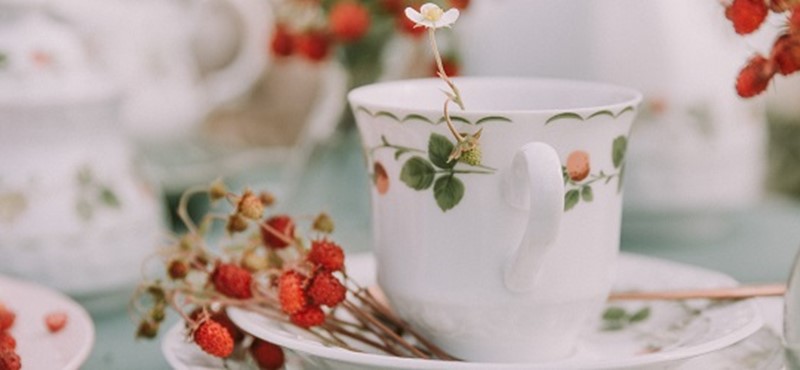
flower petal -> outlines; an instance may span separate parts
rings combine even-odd
[[[415,23],[419,25],[424,25],[424,18],[421,13],[417,11],[410,7],[405,8],[405,13],[406,17]]]
[[[454,23],[455,23],[458,18],[460,14],[458,9],[453,8],[446,11],[438,22],[436,22],[436,28],[443,27],[450,27]]]

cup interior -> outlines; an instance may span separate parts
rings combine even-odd
[[[520,78],[483,78],[466,77],[453,79],[460,91],[468,111],[486,114],[505,112],[531,112],[591,110],[609,109],[637,104],[641,99],[641,94],[633,89],[600,83],[567,80]],[[357,88],[350,92],[349,99],[353,104],[365,105],[373,108],[392,109],[409,109],[422,112],[426,111],[441,112],[445,98],[442,90],[449,91],[447,85],[439,79],[416,79],[380,83]],[[459,108],[451,107],[454,111]]]

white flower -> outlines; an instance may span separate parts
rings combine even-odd
[[[454,8],[444,11],[437,5],[432,3],[427,3],[422,5],[419,12],[410,7],[405,9],[405,15],[417,25],[415,26],[421,26],[435,29],[443,27],[449,27],[459,18],[459,10]]]

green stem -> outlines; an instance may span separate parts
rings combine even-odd
[[[494,171],[469,170],[463,170],[447,169],[445,170],[439,170],[434,173],[436,173],[457,174],[494,174]]]
[[[397,150],[420,153],[425,153],[424,151],[417,149],[397,145],[389,144],[385,144],[380,146],[375,147],[370,150],[370,154],[372,154],[376,151],[380,149],[387,148],[391,148]]]
[[[584,186],[591,185],[591,184],[600,180],[605,180],[609,181],[615,177],[619,177],[619,173],[613,173],[615,174],[611,174],[605,175],[607,174],[599,175],[592,175],[592,177],[588,180],[582,183],[576,182],[570,179],[569,182],[574,185],[577,186]]]

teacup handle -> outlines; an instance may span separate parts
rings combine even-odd
[[[509,191],[512,198],[523,205],[529,205],[527,226],[521,241],[507,261],[504,280],[506,288],[514,292],[524,292],[530,290],[533,286],[545,255],[557,238],[564,209],[564,199],[565,191],[561,163],[558,155],[551,145],[540,142],[532,142],[521,147],[512,160]]]

